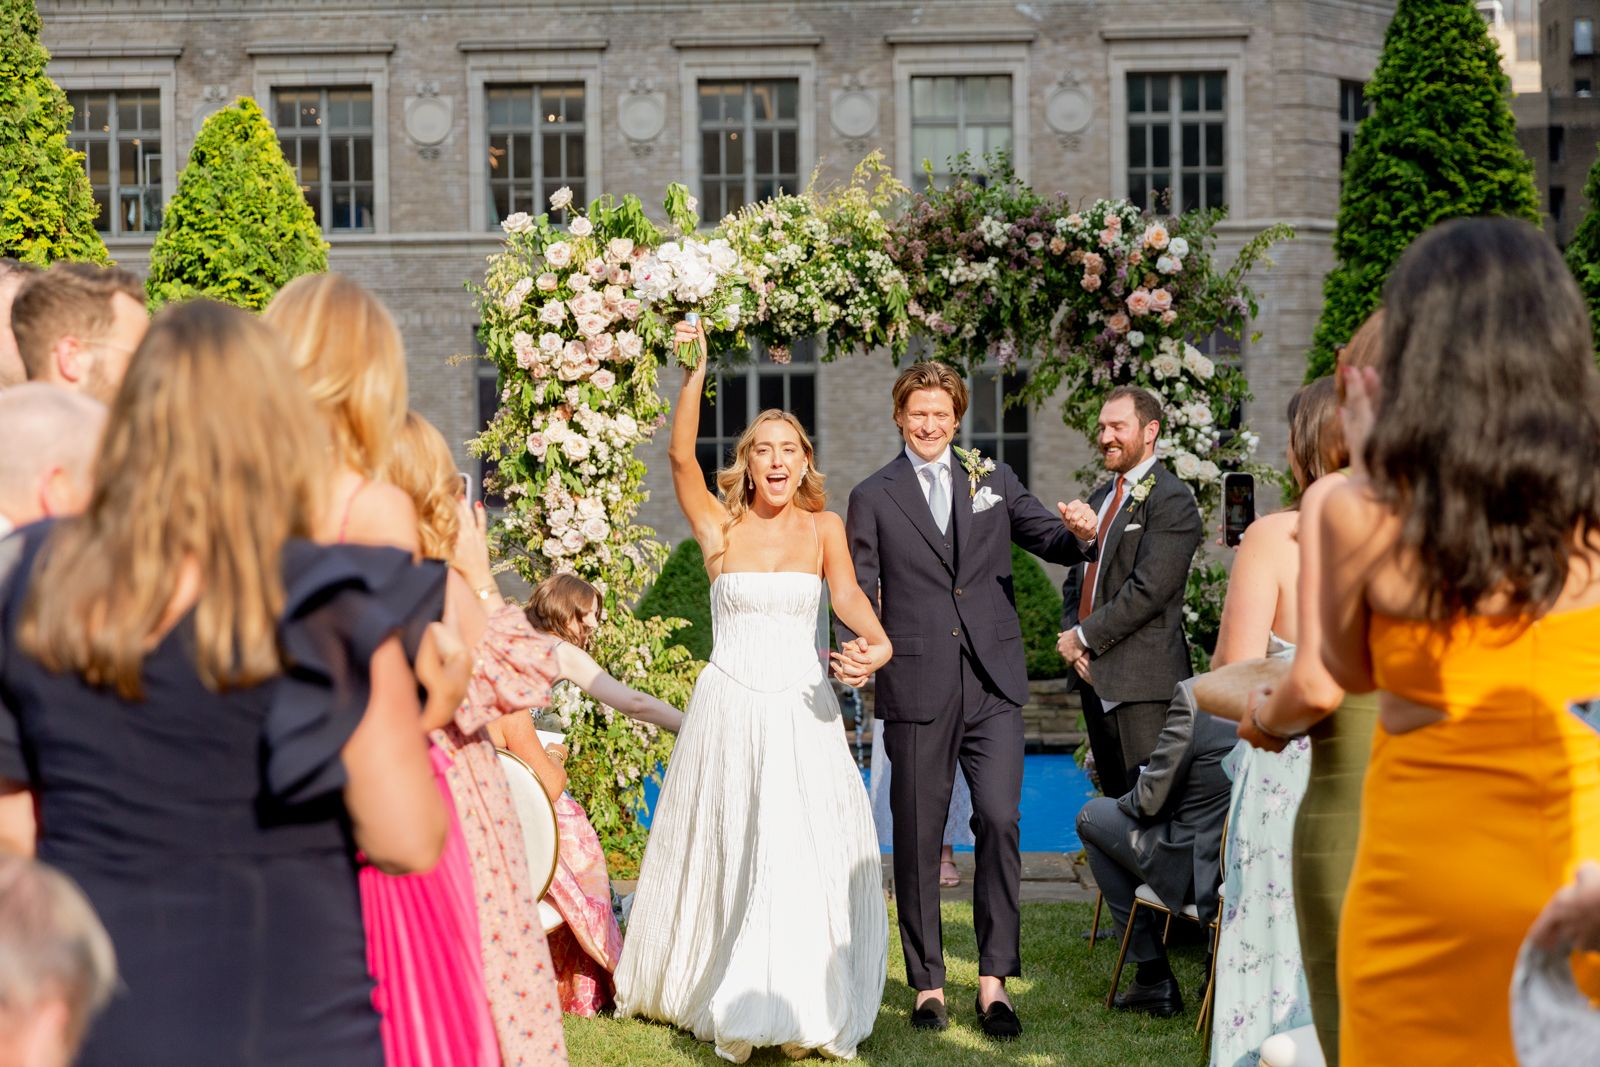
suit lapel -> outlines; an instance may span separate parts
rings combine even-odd
[[[928,505],[910,460],[903,454],[891,465],[887,475],[888,495],[905,514],[947,568],[953,570],[950,539],[940,532],[934,523]]]

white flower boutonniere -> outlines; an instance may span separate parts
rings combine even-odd
[[[976,448],[964,449],[953,447],[954,454],[959,458],[964,469],[968,473],[969,489],[969,497],[976,498],[978,491],[978,483],[994,473],[997,468],[994,460],[984,457]]]
[[[1126,509],[1130,511],[1145,501],[1152,489],[1156,480],[1155,473],[1152,471],[1129,491],[1129,502]]]

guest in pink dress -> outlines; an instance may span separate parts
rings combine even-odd
[[[542,1067],[566,1063],[559,993],[531,879],[514,802],[486,727],[502,715],[547,703],[555,670],[550,639],[537,636],[518,609],[501,601],[490,571],[483,508],[467,506],[448,446],[437,430],[413,412],[407,415],[385,473],[389,480],[409,495],[418,516],[418,536],[423,554],[453,561],[444,613],[473,652],[475,666],[465,699],[451,721],[431,731],[432,744],[448,759],[444,775],[454,800],[474,886],[484,982],[504,1064],[514,1067]]]
[[[450,757],[434,743],[428,753],[450,818],[446,846],[437,866],[424,873],[393,877],[366,865],[358,874],[369,971],[375,982],[373,1002],[380,1015],[385,1061],[391,1067],[500,1067],[501,1058],[482,967],[470,858],[447,780]],[[393,545],[417,555],[422,547],[416,510],[409,495],[379,479],[392,460],[406,416],[406,366],[401,336],[385,306],[350,279],[328,273],[297,278],[277,294],[264,319],[284,336],[296,371],[313,397],[334,442],[332,492],[320,538],[331,542]],[[419,722],[419,730],[431,731],[449,720]]]
[[[613,975],[621,954],[621,935],[612,909],[609,872],[601,844],[581,805],[562,789],[556,777],[543,778],[558,815],[559,849],[557,869],[547,897],[561,915],[564,924],[548,934],[564,1012],[591,1017],[613,1002]],[[638,721],[677,732],[683,713],[652,696],[627,687],[600,668],[584,649],[599,623],[601,599],[594,587],[572,575],[555,575],[541,583],[530,598],[527,619],[542,640],[552,643],[555,674],[562,684],[574,684],[599,701]],[[561,745],[542,746],[531,715],[507,717],[490,728],[504,746],[535,766],[540,758],[563,762],[567,753]]]

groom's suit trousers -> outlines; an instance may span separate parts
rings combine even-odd
[[[975,842],[974,917],[981,975],[1020,976],[1020,790],[1023,771],[1024,733],[1020,708],[1003,696],[966,647],[960,652],[960,702],[930,722],[880,721],[893,772],[890,782],[893,823],[893,862],[900,932],[910,985],[917,990],[943,987],[945,978],[938,878],[939,858],[957,761],[971,786]]]

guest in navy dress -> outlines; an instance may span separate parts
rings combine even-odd
[[[83,517],[25,527],[0,545],[0,797],[27,786],[38,800],[38,855],[80,883],[113,937],[123,986],[90,1034],[79,1062],[87,1067],[191,1064],[380,1065],[383,1057],[367,969],[355,874],[355,850],[390,872],[424,870],[437,861],[446,821],[420,729],[417,679],[427,687],[429,705],[454,706],[463,694],[471,660],[434,620],[442,606],[443,571],[393,549],[312,545],[327,447],[313,408],[271,332],[244,312],[199,300],[161,313],[136,353],[112,409],[96,465],[96,487]]]

